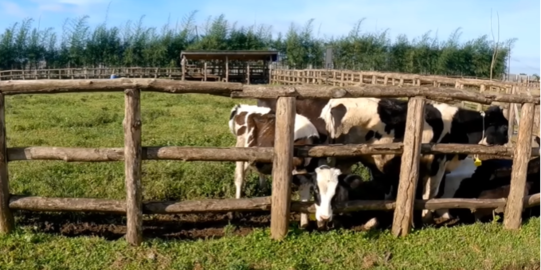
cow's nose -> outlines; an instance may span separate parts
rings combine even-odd
[[[330,217],[325,215],[321,215],[320,217],[323,221],[327,221],[331,218]]]

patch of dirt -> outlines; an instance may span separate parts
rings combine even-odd
[[[143,226],[143,234],[145,238],[179,239],[192,240],[201,239],[218,238],[228,235],[236,235],[243,236],[249,234],[256,228],[270,228],[270,216],[268,212],[239,212],[234,214],[226,213],[185,214],[165,215],[144,215]],[[126,232],[126,216],[119,215],[96,213],[53,213],[22,211],[15,211],[18,226],[23,226],[39,232],[58,234],[65,236],[99,236],[111,240],[122,238]],[[358,212],[353,216],[335,216],[334,226],[325,229],[345,228],[354,231],[367,231],[365,223],[373,217],[369,210],[364,212]],[[387,212],[379,216],[377,228],[390,228],[393,216],[392,212]],[[448,227],[463,223],[456,220],[450,220],[436,225],[438,227]],[[371,231],[366,236],[375,239],[379,237],[381,230],[376,229]],[[300,222],[300,213],[291,213],[291,222]],[[314,221],[311,221],[306,231],[312,231],[317,229]],[[423,226],[415,226],[417,230]]]
[[[233,216],[226,214],[200,214],[162,215],[144,216],[143,225],[143,234],[145,238],[151,238],[201,239],[222,237],[227,233],[235,235],[246,235],[256,228],[268,227],[270,223],[270,216],[266,213],[242,213]],[[126,232],[125,217],[117,215],[90,213],[49,213],[21,212],[16,214],[18,225],[29,227],[36,231],[47,233],[60,234],[66,236],[79,236],[83,235],[100,236],[110,240],[115,240],[123,237]],[[231,230],[228,225],[232,225]]]
[[[143,222],[143,234],[145,238],[181,239],[194,240],[198,239],[219,238],[227,234],[245,236],[257,228],[270,228],[270,216],[268,212],[240,212],[233,215],[228,213],[183,214],[169,215],[145,215]],[[126,230],[126,220],[124,216],[98,213],[52,213],[21,211],[16,212],[17,225],[28,227],[35,231],[58,234],[65,236],[99,236],[110,240],[114,240],[124,237]],[[357,214],[355,218],[336,217],[337,224],[329,229],[341,227],[356,231],[363,231],[367,229],[363,226],[367,218]],[[301,216],[297,213],[291,213],[291,222],[299,222]],[[306,230],[311,231],[316,230],[315,222],[311,222]]]

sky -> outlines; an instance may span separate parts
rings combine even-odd
[[[441,40],[447,39],[459,26],[462,32],[461,41],[466,41],[487,34],[491,40],[491,10],[493,31],[496,39],[498,34],[498,21],[495,13],[499,13],[500,41],[518,38],[511,53],[511,73],[540,74],[540,0],[444,0],[384,0],[275,0],[271,1],[239,0],[98,0],[0,0],[0,29],[2,30],[29,17],[35,20],[34,25],[42,27],[51,27],[60,32],[65,19],[88,15],[91,27],[106,21],[109,25],[122,26],[129,20],[136,22],[144,15],[144,25],[160,27],[170,20],[173,25],[194,11],[197,11],[195,20],[202,26],[210,16],[215,17],[223,13],[228,21],[247,26],[258,24],[272,25],[273,33],[286,32],[292,23],[303,27],[310,19],[314,19],[314,33],[321,37],[342,36],[347,34],[359,20],[364,19],[361,28],[362,32],[373,32],[388,29],[392,39],[400,34],[405,34],[409,38],[418,37],[430,30]]]

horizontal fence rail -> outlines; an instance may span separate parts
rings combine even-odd
[[[165,146],[161,147],[142,147],[142,160],[171,160],[194,161],[252,161],[271,163],[274,158],[273,147],[198,147]],[[54,147],[16,147],[7,149],[7,161],[55,160],[62,160],[68,162],[99,162],[124,161],[124,148],[88,148]],[[351,157],[363,155],[386,154],[400,155],[404,152],[403,143],[390,143],[377,145],[363,144],[329,145],[321,146],[294,146],[294,156],[299,157]],[[491,155],[505,157],[513,157],[514,147],[458,144],[427,144],[420,145],[420,154],[474,154]],[[539,147],[532,147],[531,152],[531,157],[539,156]]]
[[[143,214],[174,214],[205,213],[212,212],[219,213],[235,211],[271,211],[271,196],[266,197],[231,199],[215,199],[195,200],[176,202],[169,201],[151,202],[143,202],[142,207]],[[90,212],[101,212],[117,214],[126,214],[126,202],[121,200],[83,198],[60,198],[12,195],[9,202],[9,208],[17,210],[23,210],[55,212],[77,212],[81,211]],[[493,209],[505,207],[507,199],[503,198],[498,199],[445,199],[415,200],[414,208],[418,210],[425,209],[435,210],[451,208],[474,209]],[[375,200],[361,200],[337,204],[335,211],[340,213],[367,210],[394,210],[397,204],[393,201]],[[306,202],[291,201],[290,212],[315,213],[314,201]],[[540,193],[524,197],[523,203],[525,208],[540,205]]]
[[[313,202],[292,202],[290,194],[291,167],[293,157],[348,157],[361,155],[388,154],[402,155],[402,164],[408,164],[400,167],[400,177],[396,201],[353,201],[338,206],[337,212],[364,210],[395,210],[392,231],[396,236],[407,235],[410,229],[413,209],[469,208],[505,208],[504,228],[515,229],[520,226],[520,214],[524,208],[539,205],[539,194],[524,196],[525,182],[530,157],[539,155],[539,147],[532,148],[531,139],[535,107],[540,105],[539,96],[523,94],[472,92],[463,89],[433,85],[424,86],[418,81],[411,85],[389,85],[361,84],[352,86],[308,85],[275,86],[245,85],[238,83],[176,81],[161,79],[122,79],[0,81],[0,90],[0,152],[0,232],[7,233],[13,230],[14,224],[11,210],[58,211],[81,211],[118,213],[127,215],[127,241],[133,245],[140,245],[142,240],[142,214],[161,214],[236,211],[271,211],[271,238],[282,239],[287,235],[290,212],[314,212]],[[275,136],[275,148],[209,147],[156,146],[142,147],[141,141],[140,91],[148,91],[183,94],[193,93],[226,96],[234,98],[277,98],[276,123],[276,132],[287,136]],[[4,99],[6,95],[82,92],[109,92],[123,91],[125,96],[125,117],[123,122],[125,138],[124,148],[25,147],[6,148],[4,117]],[[406,136],[403,143],[375,145],[363,144],[355,145],[293,146],[292,133],[296,100],[312,98],[342,98],[347,97],[405,97],[409,99]],[[256,161],[273,163],[273,181],[272,196],[248,199],[229,199],[174,202],[143,202],[141,198],[141,160],[226,161]],[[68,162],[92,162],[125,161],[126,201],[83,198],[49,198],[9,194],[7,166],[8,161],[61,160]],[[508,199],[479,200],[475,199],[449,199],[413,200],[413,192],[419,173],[419,154],[480,154],[513,157],[513,168],[509,175],[512,181]],[[426,99],[443,102],[468,101],[484,104],[491,104],[497,102],[522,104],[517,147],[421,143],[419,134],[422,129]]]
[[[477,93],[451,88],[407,86],[386,86],[372,85],[339,87],[310,85],[288,86],[276,86],[244,85],[240,83],[202,82],[178,81],[162,79],[97,79],[95,80],[46,80],[24,81],[0,81],[0,92],[6,95],[31,94],[43,94],[77,92],[117,92],[132,88],[148,91],[183,94],[209,94],[227,96],[234,98],[264,98],[295,97],[300,99],[315,98],[377,97],[382,98],[411,97],[422,96],[428,99],[444,102],[463,100],[485,104],[490,104],[494,102],[515,103],[532,103],[539,106],[540,96],[501,94]]]

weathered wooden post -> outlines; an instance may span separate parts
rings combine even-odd
[[[225,82],[229,82],[229,71],[230,73],[229,66],[229,60],[227,54],[225,57]]]
[[[125,117],[123,122],[124,132],[125,179],[126,193],[126,204],[127,226],[126,239],[129,244],[137,246],[141,244],[142,240],[142,198],[141,175],[142,156],[141,135],[141,128],[142,124],[141,120],[140,103],[140,89],[127,89],[125,92]]]
[[[511,140],[511,138],[514,134],[515,127],[515,108],[518,104],[509,103],[506,105],[507,109],[507,114],[505,115],[508,120],[509,123],[508,128],[508,136]],[[517,94],[517,92],[514,86],[513,86],[509,89],[507,89],[507,93],[513,95]],[[509,141],[507,145],[508,146],[513,146],[514,143],[510,140]],[[516,124],[518,124],[517,120]]]
[[[204,64],[203,71],[203,75],[204,79],[202,80],[207,81],[207,61],[205,61]]]
[[[9,190],[8,167],[8,163],[6,141],[5,118],[5,102],[4,95],[0,93],[0,233],[6,234],[11,232],[14,228],[14,221],[12,213],[9,207],[9,200],[10,194]]]
[[[246,66],[246,84],[248,84],[249,86],[250,82],[250,65],[249,62]]]
[[[274,154],[272,178],[271,218],[271,236],[273,239],[280,240],[286,236],[289,224],[291,197],[291,181],[293,165],[293,142],[295,115],[295,111],[296,97],[279,97],[277,101],[276,110],[276,120]]]
[[[185,81],[185,77],[187,70],[187,66],[186,68],[187,62],[187,60],[185,56],[182,56],[181,63],[181,72],[182,72],[181,76],[181,80],[184,81]]]
[[[420,155],[422,133],[424,122],[424,107],[426,100],[422,97],[415,97],[409,99],[408,105],[406,126],[403,144],[403,153],[401,159],[401,163],[399,183],[393,222],[392,227],[392,232],[394,236],[406,236],[411,229],[414,205],[416,185],[419,177]]]
[[[504,227],[507,229],[518,229],[522,223],[523,200],[529,160],[531,156],[531,152],[532,134],[534,114],[534,103],[527,103],[522,106],[517,142],[514,153],[511,177],[511,185],[505,210],[504,219]]]

